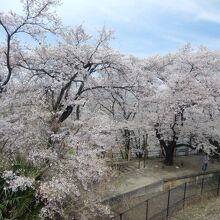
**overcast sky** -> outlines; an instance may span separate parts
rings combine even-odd
[[[75,26],[82,23],[89,33],[94,34],[104,25],[108,28],[115,31],[115,40],[112,41],[112,46],[124,53],[131,54],[142,57],[147,55],[162,54],[175,51],[184,45],[189,42],[194,46],[205,45],[213,49],[220,50],[220,0],[63,0],[63,5],[56,9],[64,24]],[[10,9],[15,10],[19,10],[19,0],[0,0],[1,10],[6,11]]]

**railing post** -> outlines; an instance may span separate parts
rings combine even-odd
[[[203,192],[204,180],[204,173],[203,175],[201,187],[201,195]]]
[[[168,190],[168,194],[167,207],[167,220],[169,216],[169,211],[170,197],[170,191],[172,190]]]
[[[148,200],[146,200],[146,220],[148,220]]]
[[[128,154],[128,161],[132,160],[131,159],[131,149],[129,147]]]
[[[184,187],[184,191],[183,204],[183,210],[185,208],[185,204],[186,194],[187,182],[185,182]]]
[[[122,220],[122,216],[123,214],[121,212],[120,216],[120,220]]]
[[[146,148],[144,151],[144,169],[146,166]]]
[[[220,176],[219,174],[218,182],[217,195],[218,196],[219,196],[220,184]]]

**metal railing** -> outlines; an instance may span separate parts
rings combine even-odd
[[[130,208],[122,212],[111,218],[113,220],[160,220],[169,219],[170,216],[176,212],[182,209],[186,206],[200,199],[203,195],[214,196],[220,196],[220,172],[208,172],[195,176],[193,181],[182,184],[174,188],[164,191],[160,194],[152,197],[151,198],[141,202]]]
[[[174,156],[176,157],[180,156],[197,155],[199,154],[199,152],[188,148],[179,148],[174,152]],[[161,153],[163,152],[159,149],[157,150],[147,150],[146,157],[146,159],[153,158],[162,158],[165,156]],[[121,152],[112,152],[112,157],[113,161],[114,159],[123,160]],[[136,153],[132,151],[131,156],[132,159],[136,158],[137,159]],[[144,157],[144,153],[142,157],[143,159]]]

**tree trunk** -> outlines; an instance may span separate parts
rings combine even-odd
[[[176,141],[169,141],[167,145],[164,145],[165,157],[164,163],[167,165],[171,166],[172,164],[173,166],[174,149],[175,151],[176,145]]]
[[[125,143],[125,159],[128,159],[128,155],[130,148],[130,131],[128,129],[124,129],[124,133]]]
[[[79,120],[80,118],[80,107],[81,106],[77,105],[76,110],[76,120]]]

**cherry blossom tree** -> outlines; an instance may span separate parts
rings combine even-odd
[[[14,158],[18,153],[23,155],[34,166],[40,169],[44,168],[45,172],[35,191],[44,204],[40,214],[42,218],[60,219],[62,218],[93,219],[110,214],[108,207],[101,204],[96,188],[106,181],[113,172],[102,157],[105,152],[122,144],[126,156],[131,148],[146,148],[148,139],[156,146],[160,146],[164,153],[166,164],[172,165],[175,148],[182,146],[189,147],[193,149],[201,149],[208,153],[214,152],[218,153],[220,140],[219,132],[220,100],[219,70],[220,66],[220,53],[203,47],[194,50],[188,45],[175,53],[162,56],[156,56],[140,59],[123,55],[111,47],[112,32],[103,27],[96,37],[88,35],[81,25],[75,28],[63,27],[54,13],[50,12],[50,8],[59,4],[58,0],[22,0],[23,10],[23,16],[12,12],[0,14],[0,26],[5,35],[5,41],[1,43],[0,64],[0,120],[1,124],[0,137],[0,152],[8,161],[5,166],[11,162],[9,158]],[[9,189],[14,189],[12,183],[22,181],[20,188],[26,190],[25,186],[32,187],[28,177],[18,176],[6,167],[3,173],[3,179],[10,178]],[[28,36],[39,42],[26,46],[24,43],[24,36]],[[47,41],[47,33],[53,33],[56,38],[53,44]]]
[[[21,0],[23,10],[23,14],[20,15],[12,11],[6,14],[4,13],[0,13],[0,26],[5,34],[5,41],[1,46],[1,57],[4,56],[4,61],[1,66],[5,66],[4,72],[1,75],[0,80],[0,92],[8,84],[15,69],[18,61],[18,56],[24,49],[24,45],[21,44],[21,40],[26,35],[30,37],[39,42],[44,35],[45,32],[55,32],[59,25],[59,21],[56,16],[54,12],[50,12],[51,7],[53,7],[59,4],[59,0],[48,0],[44,1],[40,0]]]
[[[68,129],[64,126],[51,131],[51,121],[58,111],[62,110],[62,106],[68,103],[67,108],[72,108],[74,101],[81,95],[95,89],[109,88],[112,84],[97,85],[99,74],[104,73],[111,75],[115,69],[107,73],[109,66],[114,66],[114,62],[109,61],[120,59],[120,55],[106,46],[96,55],[101,45],[105,45],[109,38],[108,33],[103,30],[95,46],[84,45],[78,49],[76,44],[71,46],[71,42],[67,43],[69,37],[59,30],[59,35],[65,43],[56,46],[46,45],[41,41],[42,45],[33,49],[34,45],[27,48],[17,39],[24,33],[39,41],[45,31],[58,32],[58,20],[48,12],[50,6],[56,5],[59,1],[23,1],[24,11],[24,17],[11,12],[7,15],[1,14],[1,25],[6,34],[6,46],[2,44],[1,60],[1,92],[7,84],[7,88],[1,95],[1,114],[0,119],[2,126],[0,134],[1,150],[4,157],[12,158],[18,153],[22,153],[35,166],[39,167],[44,166],[48,167],[47,177],[40,183],[39,194],[45,204],[42,210],[42,217],[58,218],[68,216],[84,219],[91,219],[95,216],[109,213],[108,208],[99,204],[97,196],[91,192],[91,186],[98,182],[109,173],[104,161],[98,158],[99,151],[80,135],[80,142],[76,141],[79,136],[75,135],[77,128],[71,129],[72,124]],[[83,30],[79,27],[76,31],[78,35],[72,41],[84,41],[87,37],[83,35]],[[97,80],[91,78],[90,83],[86,84],[88,76],[97,71]],[[65,118],[61,112],[58,121],[63,122]],[[107,54],[101,59],[106,48],[112,56]],[[97,63],[90,64],[94,56]],[[73,31],[69,31],[70,35],[74,36]],[[74,88],[70,88],[74,80]],[[71,208],[67,206],[67,202],[71,204]],[[53,142],[53,149],[49,144]],[[69,52],[72,57],[67,57]],[[69,97],[69,92],[74,93]],[[61,50],[63,53],[57,56]],[[88,60],[86,64],[81,63]],[[28,62],[33,58],[33,62]]]
[[[106,118],[106,126],[109,118],[98,112],[94,115],[86,105],[94,94],[93,92],[108,93],[113,89],[125,89],[129,90],[131,86],[126,75],[127,65],[122,55],[109,47],[108,42],[111,37],[111,32],[107,32],[105,28],[101,31],[95,45],[89,43],[90,38],[80,26],[73,30],[60,31],[58,35],[61,39],[57,45],[51,45],[45,42],[34,48],[28,48],[23,54],[19,49],[16,64],[18,77],[12,76],[10,86],[1,96],[2,108],[1,121],[4,128],[0,135],[0,139],[4,153],[11,156],[19,152],[23,154],[36,166],[49,166],[47,177],[40,185],[39,194],[45,202],[45,206],[42,210],[42,216],[55,218],[54,214],[59,215],[77,216],[82,219],[88,219],[98,215],[108,214],[109,210],[98,202],[98,196],[92,192],[92,185],[102,181],[110,171],[103,160],[98,156],[110,146],[106,143],[103,150],[103,144],[109,136],[102,134],[111,129],[104,126]],[[70,115],[73,110],[76,105],[76,116]],[[72,207],[67,206],[67,201],[71,201]],[[83,108],[87,109],[85,118]],[[98,122],[97,118],[104,119]],[[120,83],[123,78],[124,83]]]
[[[209,138],[216,134],[218,129],[215,120],[212,118],[214,114],[217,120],[219,112],[218,111],[218,101],[214,98],[213,94],[217,94],[210,85],[207,87],[207,82],[213,81],[213,76],[215,79],[218,73],[219,65],[217,60],[218,54],[207,50],[203,48],[197,51],[193,51],[190,47],[187,46],[171,57],[161,57],[158,61],[157,66],[161,66],[163,68],[158,68],[158,87],[153,96],[143,98],[145,111],[145,120],[147,120],[155,131],[155,135],[159,142],[165,156],[165,163],[169,165],[173,164],[173,156],[175,148],[180,146],[184,146],[196,149],[202,148],[204,150],[208,152],[216,148],[209,143]]]

